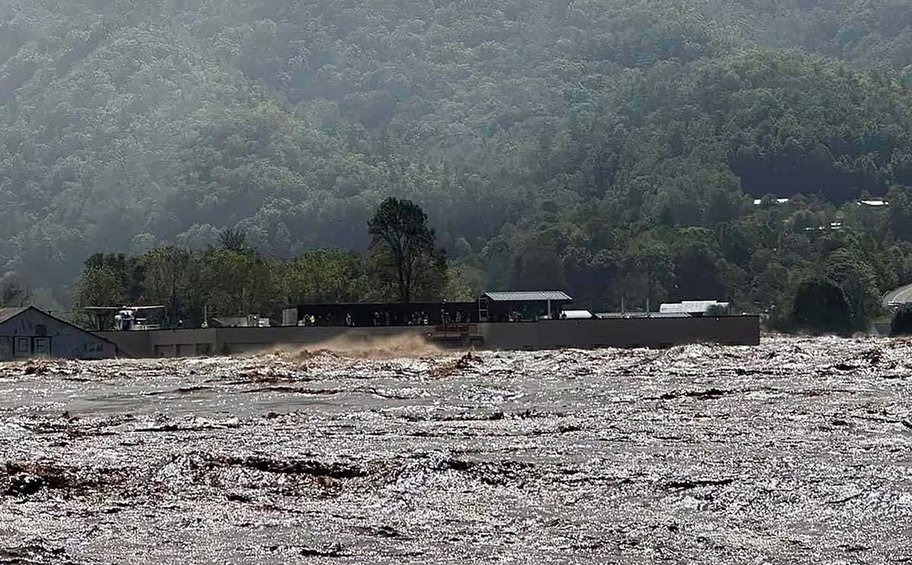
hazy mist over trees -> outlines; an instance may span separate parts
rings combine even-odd
[[[233,260],[237,251],[217,246],[225,228],[246,233],[245,245],[274,260],[288,260],[329,247],[365,253],[371,241],[367,222],[382,199],[411,199],[425,211],[455,278],[486,288],[562,288],[597,310],[669,299],[714,298],[731,300],[742,310],[789,310],[798,287],[820,279],[837,286],[852,309],[852,324],[862,326],[878,292],[912,280],[912,19],[908,0],[582,0],[352,1],[294,0],[0,0],[0,277],[11,278],[47,306],[71,306],[86,259],[96,253],[124,253],[151,262],[160,300],[175,302],[174,265],[184,265],[184,253],[210,249],[212,262]],[[125,280],[110,282],[117,265],[91,264],[90,276],[124,289]],[[857,205],[867,195],[888,199],[888,208]],[[794,198],[786,204],[752,202],[766,195]]]

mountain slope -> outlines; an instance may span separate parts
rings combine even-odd
[[[160,243],[205,247],[222,227],[244,227],[255,246],[283,257],[323,244],[363,249],[367,241],[365,222],[375,204],[387,194],[412,198],[426,208],[450,254],[485,266],[490,284],[528,285],[550,282],[514,265],[532,234],[570,222],[580,242],[547,236],[562,264],[570,264],[570,247],[597,254],[610,241],[630,253],[632,238],[657,226],[710,228],[743,216],[744,196],[817,194],[836,204],[912,183],[908,78],[912,55],[912,21],[900,2],[834,0],[827,2],[548,0],[442,2],[388,1],[344,2],[268,0],[0,1],[0,264],[65,302],[82,260],[94,251],[141,251]],[[598,224],[624,224],[627,235],[599,236]],[[508,242],[504,256],[493,253],[498,241]]]

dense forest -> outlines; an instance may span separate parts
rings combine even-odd
[[[241,230],[259,258],[291,264],[296,258],[365,253],[370,242],[367,222],[378,203],[388,196],[412,199],[425,210],[449,261],[446,272],[468,288],[563,288],[591,308],[608,309],[669,299],[712,298],[731,300],[740,309],[782,315],[805,290],[829,284],[851,308],[852,324],[861,328],[874,313],[880,292],[912,280],[912,16],[907,0],[467,0],[459,2],[400,0],[0,0],[0,268],[4,297],[28,287],[34,300],[56,309],[72,307],[85,261],[97,253],[124,253],[137,259],[162,248],[197,254],[216,253],[223,230]],[[870,198],[886,199],[888,207],[858,204]]]
[[[366,254],[328,249],[308,251],[288,260],[267,256],[248,244],[245,231],[228,228],[220,232],[215,244],[196,252],[173,246],[158,246],[138,256],[98,253],[90,257],[76,286],[76,307],[71,318],[87,327],[109,328],[118,307],[97,309],[97,305],[152,303],[156,306],[147,316],[161,327],[201,326],[216,318],[254,313],[278,320],[286,307],[311,304],[473,301],[479,281],[466,280],[463,271],[447,261],[445,254],[436,245],[436,235],[429,226],[426,214],[413,202],[390,197],[381,202],[368,224],[372,241]]]

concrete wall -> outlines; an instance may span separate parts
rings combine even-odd
[[[99,335],[116,343],[119,350],[119,354],[123,356],[135,358],[149,358],[154,357],[154,352],[151,339],[153,335],[161,332],[147,331],[130,331],[128,332],[98,332]]]
[[[410,335],[420,337],[433,331],[433,327],[421,326],[353,328],[340,326],[336,327],[281,327],[259,328],[221,328],[120,332],[104,332],[100,335],[117,343],[126,355],[139,358],[166,357],[260,352],[285,346],[316,346],[328,342],[341,339],[351,343],[368,345],[373,340]]]
[[[79,359],[102,359],[116,357],[116,348],[114,344],[99,338],[91,333],[66,323],[35,309],[29,309],[16,316],[0,324],[0,360],[26,359],[33,357],[49,357]],[[44,326],[44,332],[40,331],[39,326]],[[29,345],[26,352],[26,339]]]
[[[735,345],[758,345],[760,338],[759,318],[752,316],[735,317],[586,320],[559,320],[519,323],[494,323],[478,324],[484,340],[474,346],[484,349],[502,350],[617,347],[660,347],[701,342]],[[315,346],[338,339],[351,343],[369,345],[373,341],[393,337],[413,336],[419,338],[435,331],[432,326],[416,326],[352,328],[342,326],[332,327],[221,328],[122,332],[106,332],[101,335],[117,343],[124,353],[133,357],[168,357],[231,353],[250,353],[285,346]]]
[[[732,316],[728,317],[604,319],[596,320],[559,320],[522,323],[481,324],[485,348],[502,350],[619,347],[664,347],[692,343],[718,343],[728,345],[758,345],[760,338],[759,318],[754,316]]]

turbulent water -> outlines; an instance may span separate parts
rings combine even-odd
[[[257,358],[102,362],[37,362],[0,367],[0,562],[25,563],[766,563],[912,563],[912,344],[898,340],[768,339],[756,349],[692,346],[664,351],[621,350],[460,354],[388,359],[327,353],[270,355]]]

